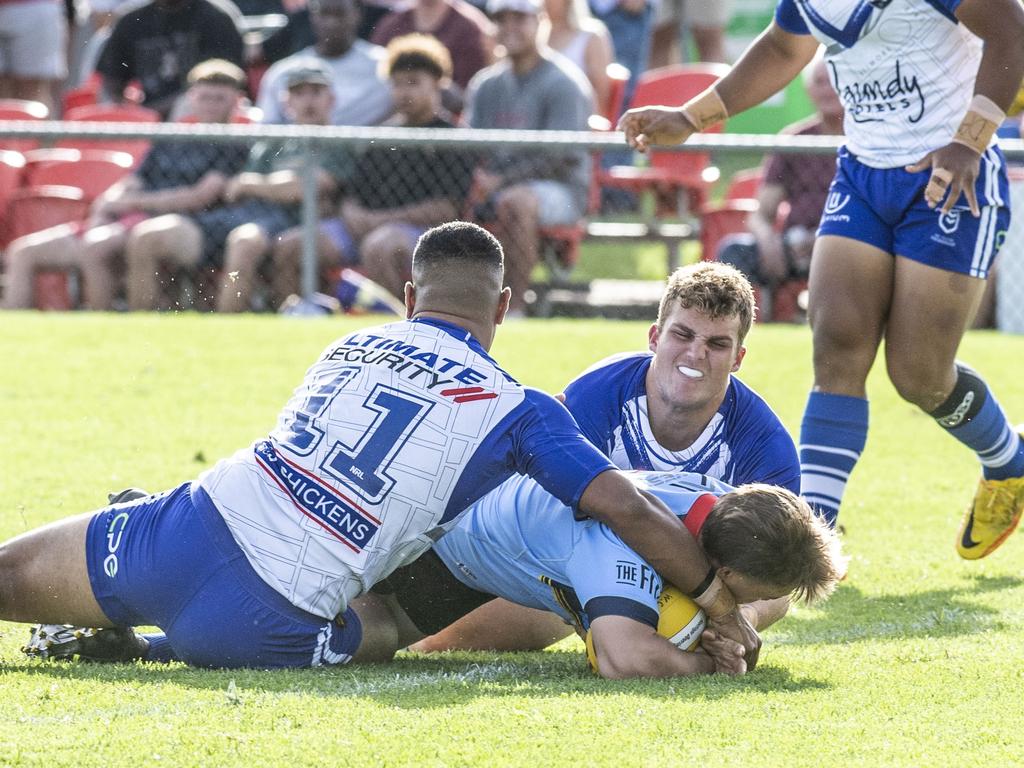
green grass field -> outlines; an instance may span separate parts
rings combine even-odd
[[[570,639],[545,652],[516,654],[461,653],[435,657],[404,655],[393,665],[296,672],[197,671],[180,666],[55,664],[25,660],[18,650],[27,628],[0,622],[0,766],[417,766],[993,766],[1024,764],[1024,730],[1020,723],[1024,678],[1024,537],[1017,535],[981,564],[960,562],[953,549],[954,536],[976,481],[976,461],[925,417],[893,395],[880,366],[871,382],[873,430],[842,514],[851,573],[831,600],[818,609],[800,608],[766,634],[761,666],[744,678],[615,683],[594,678],[586,669],[580,642]],[[174,485],[271,429],[281,405],[323,347],[360,320],[291,321],[275,317],[135,316],[0,314],[0,412],[3,416],[0,534],[3,539],[54,519],[100,506],[108,491],[135,484],[154,490]],[[644,324],[523,320],[501,328],[494,355],[524,382],[556,392],[579,370],[605,354],[640,347],[647,333]],[[809,332],[802,327],[756,327],[741,375],[766,396],[795,434],[810,380]],[[1024,421],[1024,338],[973,332],[964,342],[963,357],[985,373],[1009,413]]]

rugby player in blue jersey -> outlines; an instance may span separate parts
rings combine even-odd
[[[846,145],[841,149],[811,261],[809,316],[813,332],[814,385],[807,402],[801,429],[802,494],[834,522],[850,475],[866,444],[868,425],[867,377],[883,339],[887,372],[898,393],[933,418],[941,428],[976,454],[983,470],[972,504],[964,516],[955,547],[962,557],[976,560],[994,551],[1014,530],[1024,512],[1024,444],[981,375],[956,359],[959,343],[975,312],[993,262],[1006,236],[1010,214],[1006,162],[993,138],[1024,77],[1024,5],[1015,0],[779,0],[773,21],[717,83],[680,107],[656,106],[629,110],[619,122],[629,144],[641,150],[652,144],[677,143],[769,98],[794,78],[823,44],[832,82],[844,106]]]
[[[347,662],[360,643],[361,625],[348,603],[398,567],[412,562],[455,525],[472,503],[515,473],[529,475],[574,511],[608,524],[656,570],[705,607],[712,625],[734,642],[718,662],[741,667],[745,652],[753,665],[760,640],[684,525],[663,505],[642,493],[585,439],[564,407],[553,398],[516,382],[487,353],[508,305],[501,247],[488,232],[472,224],[457,222],[430,229],[418,242],[406,298],[408,320],[354,332],[329,345],[285,406],[272,433],[173,490],[53,523],[0,544],[0,620],[98,627],[159,626],[167,636],[149,651],[155,659],[164,653],[204,667],[298,667]],[[239,634],[238,627],[260,628]]]
[[[648,330],[648,351],[622,354],[598,362],[565,387],[565,402],[586,436],[621,469],[699,472],[732,484],[767,483],[799,492],[800,474],[796,446],[781,422],[763,399],[735,376],[746,353],[744,343],[755,313],[753,289],[747,279],[736,268],[716,262],[703,262],[680,268],[669,277],[656,320]],[[544,647],[572,631],[558,616],[496,600],[415,647],[422,651],[464,649],[530,650]]]

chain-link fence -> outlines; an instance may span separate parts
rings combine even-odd
[[[770,150],[776,157],[767,167],[767,180],[781,187],[787,201],[773,213],[793,260],[801,258],[795,233],[812,230],[840,136],[698,136],[681,149],[661,151],[643,166],[618,168],[599,160],[603,150],[623,156],[620,134],[240,125],[221,126],[0,122],[0,147],[17,142],[23,159],[15,183],[0,181],[0,210],[8,211],[0,235],[6,247],[4,303],[9,306],[60,305],[60,290],[86,307],[162,308],[192,306],[225,310],[270,309],[289,303],[298,310],[311,308],[288,297],[325,294],[347,307],[397,308],[417,236],[430,226],[455,218],[473,218],[491,229],[504,244],[517,307],[538,310],[535,264],[547,264],[556,281],[569,275],[582,250],[611,242],[615,254],[646,240],[660,241],[668,248],[666,270],[675,262],[680,242],[699,241],[707,257],[719,254],[724,236],[743,230],[761,179],[758,172],[732,173],[715,188],[709,155],[735,170],[738,155],[746,166]],[[63,163],[54,149],[31,149],[29,143],[80,150],[78,163]],[[102,190],[133,167],[120,193]],[[126,165],[118,150],[128,150],[137,165]]]

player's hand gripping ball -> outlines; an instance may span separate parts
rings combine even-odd
[[[659,616],[657,634],[664,637],[683,651],[690,651],[696,649],[706,625],[706,617],[704,611],[690,598],[672,585],[665,585],[658,599]],[[594,672],[598,671],[597,659],[592,637],[592,632],[588,629],[585,640],[587,657],[590,667]]]

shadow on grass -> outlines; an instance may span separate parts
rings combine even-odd
[[[368,698],[382,705],[404,710],[447,708],[483,699],[518,697],[545,699],[579,695],[596,698],[625,695],[656,699],[711,701],[755,690],[781,694],[828,688],[829,684],[815,679],[795,678],[784,668],[766,666],[740,679],[717,676],[663,680],[606,681],[588,672],[582,652],[566,650],[514,653],[456,652],[432,655],[402,654],[393,663],[298,671],[206,670],[149,664],[94,664],[75,662],[0,662],[3,672],[70,682],[110,683],[121,687],[126,682],[223,691],[225,706],[242,706],[258,698],[294,696],[340,699]]]
[[[845,643],[889,637],[907,638],[946,637],[975,634],[1003,627],[998,609],[976,603],[972,598],[979,594],[1013,589],[1024,585],[1024,579],[1008,576],[995,577],[975,576],[968,587],[927,590],[895,595],[866,596],[854,586],[841,584],[818,614],[810,618],[790,617],[773,630],[767,641],[772,644],[802,645],[828,643]]]

